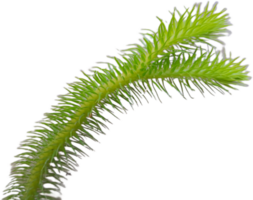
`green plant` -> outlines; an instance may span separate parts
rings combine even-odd
[[[203,94],[205,90],[212,93],[216,90],[222,93],[229,92],[228,88],[235,89],[233,85],[243,85],[242,81],[250,80],[245,65],[240,64],[244,61],[237,58],[221,58],[220,53],[215,51],[211,41],[216,41],[222,43],[218,38],[228,31],[226,27],[230,26],[228,14],[223,11],[215,13],[216,4],[210,9],[206,6],[202,12],[199,5],[194,5],[192,9],[188,9],[182,14],[175,9],[169,24],[167,25],[159,18],[160,24],[157,32],[146,29],[147,33],[143,33],[142,45],[134,44],[132,48],[124,50],[121,58],[111,57],[115,63],[105,63],[108,68],[94,67],[94,75],[88,75],[83,71],[84,78],[77,78],[77,82],[69,84],[68,94],[59,96],[59,105],[53,107],[53,113],[45,113],[46,117],[42,120],[34,131],[29,132],[30,136],[19,147],[25,151],[16,156],[20,159],[13,163],[11,173],[12,179],[5,191],[6,195],[5,199],[23,199],[27,200],[40,199],[57,199],[50,196],[51,191],[59,190],[64,178],[59,172],[69,173],[70,170],[75,170],[76,163],[74,156],[87,155],[76,144],[92,149],[86,142],[86,138],[97,141],[92,133],[104,134],[102,128],[107,126],[103,123],[110,121],[102,116],[102,111],[107,111],[116,117],[112,111],[112,107],[121,112],[126,110],[122,102],[123,99],[131,105],[141,103],[141,98],[147,95],[159,99],[156,89],[163,91],[170,96],[165,86],[167,84],[174,88],[185,98],[186,92],[190,96],[190,91],[194,90],[192,85]],[[210,51],[196,45],[204,44],[211,48]],[[47,184],[52,187],[45,186]]]

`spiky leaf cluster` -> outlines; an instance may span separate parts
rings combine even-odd
[[[204,5],[202,1],[195,1],[189,5],[183,4],[183,12],[175,4],[172,9],[167,9],[170,19],[166,19],[156,14],[155,18],[159,24],[156,28],[146,27],[141,27],[137,35],[139,39],[135,42],[129,42],[121,48],[117,46],[117,54],[106,54],[106,60],[97,60],[86,70],[79,68],[79,74],[75,75],[72,80],[67,81],[63,87],[64,92],[57,93],[48,111],[43,112],[42,117],[33,121],[33,128],[26,131],[25,138],[20,139],[13,158],[9,165],[10,170],[7,176],[8,180],[3,189],[1,199],[26,200],[43,199],[52,200],[62,199],[62,190],[67,188],[65,183],[74,173],[78,173],[80,166],[80,161],[90,159],[90,154],[96,153],[96,149],[91,146],[90,142],[101,146],[101,137],[106,137],[110,131],[110,127],[114,126],[113,120],[121,122],[121,116],[127,116],[129,108],[133,113],[135,108],[144,107],[144,101],[148,104],[151,100],[163,105],[160,92],[173,101],[173,96],[166,86],[175,91],[184,101],[196,99],[195,95],[197,91],[206,101],[206,94],[214,98],[219,94],[225,97],[228,95],[232,97],[234,92],[240,92],[240,89],[247,89],[252,81],[252,75],[246,57],[239,54],[234,56],[231,49],[227,54],[227,39],[231,37],[234,24],[226,6],[218,9],[219,1],[215,0],[210,7],[209,0]]]

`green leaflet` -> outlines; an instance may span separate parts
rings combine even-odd
[[[121,112],[126,111],[123,100],[131,105],[141,103],[142,97],[147,100],[146,95],[159,99],[157,90],[164,92],[170,97],[169,91],[166,86],[170,86],[177,90],[184,98],[194,90],[193,86],[203,94],[205,90],[212,94],[216,91],[223,93],[229,92],[228,88],[235,89],[233,85],[243,85],[243,81],[249,80],[248,72],[245,71],[247,66],[241,64],[243,60],[238,61],[238,58],[221,58],[219,52],[215,52],[212,47],[210,51],[196,46],[196,43],[204,44],[213,47],[209,41],[221,42],[218,38],[229,30],[225,29],[230,25],[228,15],[225,10],[215,13],[216,4],[210,9],[208,3],[202,12],[199,4],[195,5],[181,14],[175,9],[168,27],[158,16],[160,24],[156,32],[146,29],[147,33],[143,33],[142,45],[132,43],[131,48],[123,50],[122,58],[110,57],[117,64],[105,63],[109,68],[93,67],[93,75],[88,75],[83,71],[83,77],[79,78],[67,88],[68,94],[59,96],[59,104],[52,107],[52,113],[45,113],[45,118],[39,122],[34,131],[30,131],[27,139],[21,143],[20,148],[25,151],[16,156],[18,160],[12,163],[11,175],[12,179],[5,189],[5,200],[12,199],[30,200],[57,199],[50,196],[52,191],[59,191],[63,185],[61,171],[67,174],[72,170],[76,170],[77,162],[74,158],[87,155],[78,145],[84,146],[88,150],[93,150],[86,142],[87,138],[97,141],[93,133],[104,134],[103,128],[107,128],[105,123],[110,121],[103,117],[102,112],[106,111],[116,117],[113,112],[113,108]],[[45,184],[51,186],[46,188]]]

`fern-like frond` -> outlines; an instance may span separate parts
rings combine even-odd
[[[232,85],[240,85],[249,78],[245,65],[241,65],[242,61],[236,62],[238,58],[221,59],[219,53],[214,52],[214,50],[208,51],[195,47],[195,43],[209,44],[209,40],[220,41],[217,39],[227,31],[226,27],[229,26],[228,17],[223,11],[215,13],[216,3],[209,11],[208,4],[202,12],[199,5],[195,5],[191,10],[187,9],[182,14],[175,10],[172,14],[172,18],[167,28],[161,18],[157,32],[146,33],[141,41],[142,45],[134,44],[134,48],[125,49],[121,58],[112,57],[113,63],[106,62],[107,68],[105,69],[98,66],[93,68],[93,74],[89,75],[82,71],[83,76],[66,88],[68,94],[58,96],[59,104],[53,107],[51,113],[45,113],[45,118],[39,122],[34,131],[30,131],[27,139],[18,147],[24,151],[15,157],[19,159],[13,163],[11,173],[12,180],[6,187],[4,200],[13,199],[29,200],[56,199],[50,195],[52,191],[59,191],[63,185],[61,172],[68,173],[72,170],[76,170],[77,163],[74,157],[88,156],[79,146],[83,146],[90,150],[93,150],[87,143],[87,139],[97,141],[93,134],[104,134],[105,122],[111,122],[102,115],[104,110],[116,117],[112,110],[112,107],[120,112],[126,111],[123,101],[127,102],[131,105],[141,103],[142,98],[146,99],[147,94],[159,99],[157,89],[170,95],[165,85],[174,87],[183,97],[195,87],[203,94],[205,89],[212,94],[216,90],[222,93],[230,88],[235,89]]]

